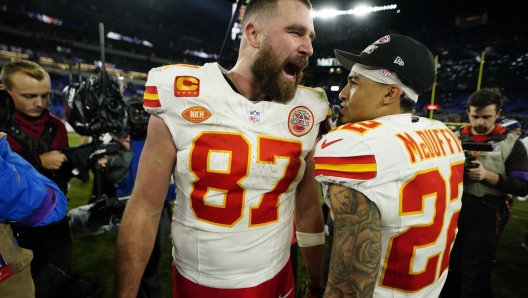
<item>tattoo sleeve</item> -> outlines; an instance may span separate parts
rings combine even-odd
[[[330,185],[329,191],[332,208],[334,215],[334,237],[330,263],[329,274],[326,291],[324,297],[372,297],[374,292],[375,284],[380,265],[381,251],[381,220],[379,211],[376,205],[360,192],[338,185]]]

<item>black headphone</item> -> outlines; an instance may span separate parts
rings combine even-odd
[[[5,90],[0,90],[0,131],[2,132],[6,131],[10,124],[13,123],[15,115],[15,107],[13,99],[9,93]]]

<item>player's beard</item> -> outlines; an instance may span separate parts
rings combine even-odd
[[[474,129],[476,133],[480,134],[484,134],[485,133],[489,130],[490,130],[490,128],[483,126],[474,126],[473,129]]]
[[[302,58],[293,59],[289,57],[282,62],[280,62],[276,54],[272,50],[270,43],[265,43],[252,65],[251,70],[256,82],[261,88],[263,93],[271,100],[282,103],[286,103],[293,99],[295,95],[298,86],[304,74],[303,71],[308,64],[308,58]],[[296,79],[294,83],[289,82],[282,78],[285,67],[289,63],[294,63],[303,66],[296,72]]]

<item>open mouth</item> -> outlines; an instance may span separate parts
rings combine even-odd
[[[298,72],[300,71],[302,67],[299,65],[292,63],[287,63],[284,67],[284,73],[290,82],[295,82],[297,77]]]

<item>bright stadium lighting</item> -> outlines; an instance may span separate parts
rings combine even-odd
[[[372,7],[368,7],[363,5],[358,7],[353,10],[355,15],[362,16],[367,14],[371,12]]]
[[[339,91],[339,86],[331,86],[331,91],[335,91],[333,92]]]
[[[312,12],[312,17],[326,18],[330,18],[335,16],[348,15],[356,15],[360,16],[368,14],[368,13],[389,10],[393,10],[397,8],[396,3],[391,5],[368,7],[364,5],[361,5],[354,9],[346,10],[340,10],[326,9],[318,11],[314,10]]]
[[[321,18],[330,18],[334,17],[338,15],[338,11],[334,9],[327,9],[319,11],[317,16]]]

